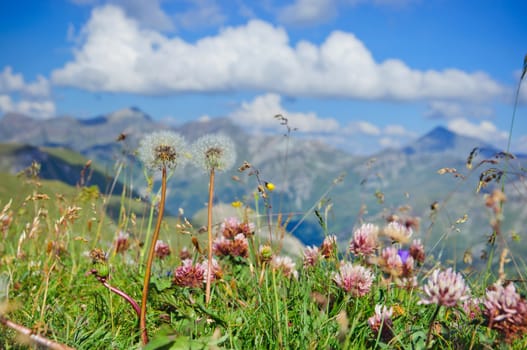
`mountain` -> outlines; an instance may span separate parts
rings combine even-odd
[[[491,213],[485,206],[483,195],[493,188],[493,182],[476,194],[480,174],[491,168],[512,170],[509,175],[503,177],[508,198],[506,227],[502,230],[521,232],[527,216],[526,193],[522,167],[527,157],[521,155],[513,160],[493,156],[499,151],[485,141],[460,135],[439,126],[401,149],[386,149],[370,157],[353,155],[316,141],[278,135],[250,135],[226,118],[196,121],[173,127],[157,122],[137,108],[129,108],[86,120],[63,117],[42,121],[19,115],[9,114],[0,119],[0,143],[24,143],[39,147],[52,145],[69,148],[98,163],[105,174],[116,176],[115,163],[125,164],[120,180],[134,186],[134,190],[144,196],[148,196],[142,167],[133,154],[141,137],[154,130],[169,129],[182,133],[190,143],[206,133],[220,132],[230,136],[236,144],[237,164],[248,161],[257,169],[262,181],[274,182],[276,189],[269,197],[270,211],[274,219],[279,212],[289,221],[288,228],[306,244],[318,244],[324,235],[314,211],[327,221],[328,233],[337,234],[341,241],[347,242],[354,227],[361,221],[373,221],[380,223],[391,215],[420,217],[423,239],[438,242],[437,246],[443,256],[460,257],[467,246],[480,249],[490,230],[489,220]],[[174,214],[183,209],[187,217],[191,217],[206,206],[208,195],[208,177],[201,170],[188,166],[174,173],[168,184],[167,211]],[[216,178],[215,197],[218,204],[241,200],[254,207],[257,179],[245,173],[239,173],[236,167],[225,173],[218,173]],[[474,159],[474,167],[468,170],[465,165],[468,155],[474,147],[480,147],[480,152]],[[438,170],[444,168],[458,169],[456,173],[438,174]],[[432,213],[430,207],[433,202],[439,203],[440,213]],[[460,225],[455,221],[466,214],[470,218]],[[260,199],[259,203],[260,213],[265,217],[266,209]],[[445,237],[458,237],[454,246]],[[115,141],[122,132],[126,140]]]
[[[76,152],[62,148],[40,147],[24,144],[0,144],[0,173],[4,173],[17,174],[31,167],[33,162],[37,162],[40,166],[39,173],[40,179],[57,180],[69,185],[75,186],[81,183],[85,186],[90,186],[95,185],[104,193],[107,191],[113,180],[94,164],[83,172],[88,160]],[[123,184],[117,183],[114,189],[115,193],[120,193],[123,188]]]

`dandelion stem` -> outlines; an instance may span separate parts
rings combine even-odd
[[[428,332],[427,335],[427,337],[425,345],[425,349],[429,347],[429,343],[430,343],[433,326],[439,312],[441,306],[442,305],[438,304],[431,319]]]
[[[166,165],[162,168],[161,193],[161,197],[159,205],[159,211],[155,229],[151,240],[145,270],[140,315],[140,325],[141,337],[143,344],[148,344],[148,337],[146,325],[146,307],[149,288],[150,277],[155,250],[155,244],[158,239],[163,217],[165,204],[166,195],[167,173]]]
[[[212,270],[212,212],[213,204],[214,188],[215,172],[213,167],[210,171],[209,190],[208,215],[207,223],[208,239],[208,266],[206,280],[206,294],[205,299],[207,305],[210,302]]]

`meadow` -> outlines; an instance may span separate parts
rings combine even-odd
[[[480,173],[477,181],[463,180],[481,196],[490,234],[483,243],[486,247],[483,268],[458,270],[460,266],[437,258],[432,248],[437,242],[425,242],[419,218],[403,212],[382,219],[361,217],[345,242],[339,241],[328,229],[330,207],[315,203],[314,211],[325,237],[321,245],[304,247],[295,253],[287,249],[288,213],[276,212],[270,204],[278,184],[265,181],[266,176],[247,160],[236,160],[233,142],[222,135],[205,135],[189,146],[182,135],[160,130],[145,136],[134,155],[144,166],[148,193],[141,199],[123,186],[121,193],[102,193],[97,186],[86,186],[82,180],[76,186],[40,179],[38,162],[16,175],[2,174],[0,213],[0,347],[7,349],[43,348],[56,349],[358,349],[370,348],[391,349],[523,349],[527,347],[527,304],[524,274],[527,270],[523,256],[514,256],[509,247],[522,237],[502,229],[507,210],[507,194],[503,184],[509,175],[508,162],[515,157],[506,151],[484,160],[476,158],[477,149],[467,155],[466,167]],[[164,216],[167,185],[186,162],[207,174],[209,181],[202,183],[209,193],[206,224],[198,227],[181,213],[176,216]],[[221,217],[214,210],[215,176],[233,166],[253,183],[253,197],[230,203],[233,215]],[[462,177],[456,169],[445,167],[437,172],[455,177]],[[430,209],[432,216],[444,209],[440,204],[433,204]],[[526,168],[519,168],[515,176],[524,177]],[[87,164],[79,176],[85,177],[91,165]],[[474,257],[465,256],[467,265]],[[482,168],[490,162],[492,168]]]

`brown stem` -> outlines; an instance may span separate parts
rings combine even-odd
[[[73,350],[75,349],[60,343],[57,343],[47,338],[40,335],[36,334],[30,329],[9,320],[2,315],[0,315],[0,323],[30,338],[34,342],[48,349],[57,350]]]
[[[146,325],[146,307],[149,288],[150,278],[155,250],[155,244],[158,239],[164,212],[166,194],[167,172],[166,167],[163,167],[162,172],[161,193],[161,197],[159,205],[159,211],[155,229],[150,243],[149,252],[147,259],[143,286],[139,326],[141,333],[141,337],[143,344],[148,344],[148,337]]]
[[[210,173],[209,190],[208,215],[208,222],[207,226],[208,236],[208,268],[206,280],[206,294],[205,299],[207,305],[210,301],[211,286],[212,272],[212,211],[213,205],[214,185],[214,181],[215,175],[214,168],[212,168]]]

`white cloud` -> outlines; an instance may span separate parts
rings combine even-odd
[[[406,129],[404,126],[400,125],[386,125],[383,130],[383,134],[392,136],[407,137],[415,137],[416,135],[415,133],[411,131]]]
[[[461,104],[456,102],[446,101],[432,101],[428,103],[428,109],[423,115],[428,118],[439,119],[447,118],[446,119],[475,118],[490,118],[494,117],[494,110],[489,105],[465,103]]]
[[[381,134],[381,130],[375,125],[371,123],[364,121],[354,121],[356,122],[351,122],[347,124],[345,128],[341,131],[346,134],[363,134],[371,136],[378,136]]]
[[[127,17],[119,7],[106,6],[94,9],[91,18],[82,30],[84,37],[82,44],[74,50],[75,59],[60,69],[55,70],[52,75],[53,82],[59,85],[73,86],[93,91],[125,92],[151,94],[245,90],[272,92],[292,96],[339,97],[363,99],[391,99],[395,100],[440,99],[488,100],[502,93],[504,88],[483,72],[469,73],[455,69],[421,71],[412,69],[400,60],[390,59],[383,62],[376,62],[364,44],[352,34],[338,31],[332,32],[320,46],[302,40],[292,47],[284,29],[259,20],[253,20],[242,26],[225,28],[216,35],[202,38],[194,43],[189,43],[178,37],[169,37],[152,30],[143,28],[135,21]]]
[[[222,11],[222,10],[214,0],[195,0],[189,2],[193,5],[189,10],[175,15],[176,21],[178,26],[189,29],[215,26],[225,23],[226,17]]]
[[[447,125],[449,129],[457,133],[468,136],[473,137],[484,140],[486,140],[490,143],[495,144],[500,144],[507,139],[508,133],[504,131],[499,130],[492,122],[488,121],[480,121],[478,125],[478,123],[472,123],[466,119],[462,118],[450,120]]]
[[[15,101],[8,95],[0,94],[0,112],[4,113],[11,112],[19,113],[27,115],[38,118],[49,118],[54,116],[56,111],[54,102],[47,100],[25,100]]]
[[[50,100],[50,85],[47,79],[41,76],[37,76],[36,80],[27,84],[22,74],[14,73],[10,66],[6,66],[0,73],[0,112],[4,113],[9,112],[15,112],[41,118],[48,118],[55,114],[55,106],[54,102]]]
[[[149,28],[164,31],[169,31],[175,28],[172,20],[169,15],[166,14],[161,7],[162,0],[69,0],[76,5],[84,5],[95,6],[105,4],[109,4],[117,6],[124,10],[127,16],[136,20],[143,26]]]
[[[230,118],[236,122],[254,129],[281,129],[284,127],[273,117],[278,114],[282,114],[288,121],[289,127],[296,128],[299,132],[308,133],[331,133],[339,131],[339,122],[332,118],[319,118],[316,114],[311,112],[307,113],[291,112],[285,110],[281,104],[281,97],[276,94],[271,93],[255,97],[251,102],[243,102],[237,109],[230,113]]]
[[[308,25],[325,22],[329,19],[334,17],[337,13],[337,8],[335,0],[296,0],[295,2],[280,9],[278,20],[283,23],[297,25]]]
[[[31,97],[48,97],[50,94],[50,88],[48,80],[41,76],[37,76],[37,80],[31,83],[26,83],[23,76],[21,74],[13,73],[12,67],[6,66],[0,74],[0,93],[19,93]]]

